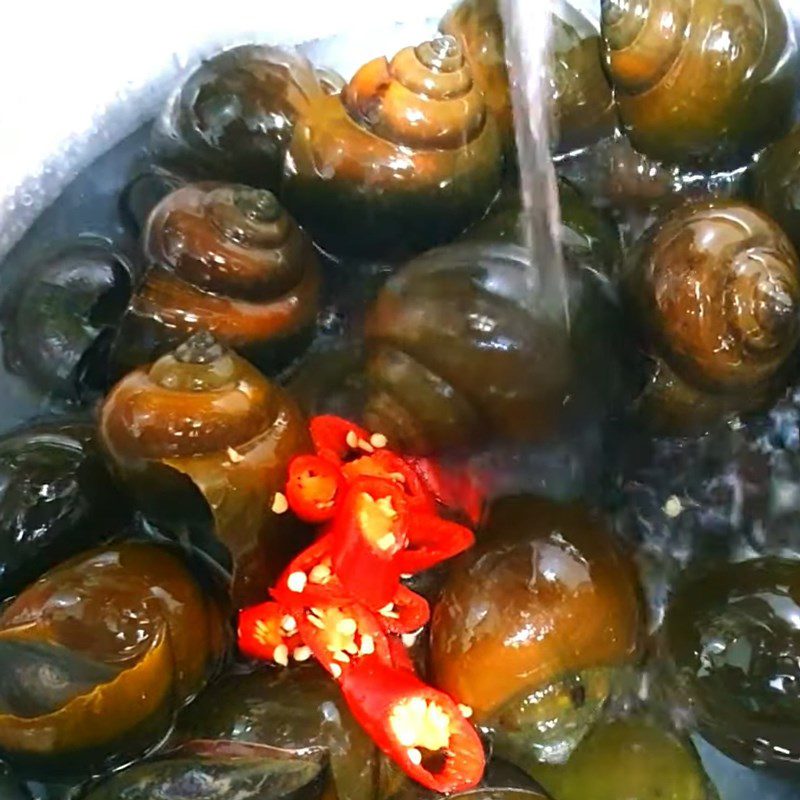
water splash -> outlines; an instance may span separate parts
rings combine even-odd
[[[528,271],[528,301],[532,304],[542,302],[557,315],[562,315],[565,325],[569,326],[568,293],[560,238],[561,218],[556,176],[551,157],[552,117],[550,106],[551,87],[550,82],[552,10],[551,3],[540,0],[501,0],[501,11],[504,22],[506,58],[509,70],[520,178],[520,185],[525,221],[524,228],[534,267]]]

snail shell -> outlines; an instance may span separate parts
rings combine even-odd
[[[317,97],[297,122],[287,157],[283,197],[287,206],[323,249],[338,255],[383,255],[417,251],[450,239],[483,214],[499,188],[502,157],[497,129],[456,39],[444,36],[400,51],[391,61],[379,57],[360,68],[340,96]]]
[[[552,796],[564,800],[584,800],[588,797],[598,800],[618,800],[623,797],[644,800],[663,798],[686,800],[716,800],[717,794],[704,771],[702,762],[690,739],[681,737],[656,721],[644,716],[638,715],[601,723],[588,734],[565,764],[539,764],[530,766],[530,773]]]
[[[687,204],[670,215],[646,237],[625,267],[624,281],[645,343],[645,350],[655,362],[654,376],[646,390],[646,404],[662,409],[666,418],[690,414],[693,403],[698,403],[698,417],[713,416],[714,410],[747,410],[763,401],[800,339],[800,264],[793,246],[773,221],[755,209],[739,203],[703,202]],[[683,410],[675,414],[675,401]],[[705,394],[708,403],[697,402]]]
[[[123,320],[113,351],[116,368],[133,368],[156,358],[199,330],[207,330],[267,371],[281,367],[310,340],[319,304],[320,266],[312,244],[270,192],[238,185],[205,183],[188,185],[171,193],[153,210],[144,233],[144,250],[151,264]]]
[[[119,532],[129,520],[130,508],[109,474],[97,444],[94,422],[57,418],[26,426],[0,437],[0,576],[0,599],[13,596],[51,567]]]
[[[793,129],[789,134],[771,145],[761,154],[750,175],[750,193],[754,204],[774,219],[792,241],[796,249],[800,247],[800,126]]]
[[[431,631],[431,667],[435,684],[474,710],[476,721],[495,730],[496,753],[524,766],[533,751],[545,758],[557,754],[566,759],[574,732],[596,719],[610,688],[611,670],[635,658],[642,616],[632,564],[618,551],[604,524],[579,506],[560,506],[527,495],[500,500],[492,507],[486,525],[478,531],[479,546],[452,571],[433,613]],[[536,728],[537,710],[543,716],[553,710],[552,725]]]
[[[308,60],[295,51],[269,46],[247,45],[227,50],[202,63],[173,94],[155,124],[152,135],[151,149],[157,162],[190,180],[205,179],[233,181],[278,191],[283,159],[290,140],[295,120],[317,96],[340,91],[343,81],[332,72],[317,73]]]
[[[207,333],[198,333],[170,354],[125,376],[110,392],[101,408],[100,435],[115,467],[146,514],[167,527],[189,528],[199,544],[232,573],[232,595],[238,607],[263,600],[271,580],[283,565],[283,560],[302,544],[291,519],[272,512],[273,495],[283,487],[288,459],[309,447],[305,422],[293,401],[250,364],[224,348]]]
[[[600,260],[570,270],[568,291],[573,322],[570,334],[546,303],[524,304],[530,290],[527,275],[532,268],[528,250],[515,242],[516,233],[505,242],[466,242],[433,250],[410,261],[387,282],[369,312],[365,326],[368,391],[364,417],[369,428],[384,432],[394,445],[406,451],[424,453],[478,443],[488,438],[527,442],[547,440],[566,425],[603,418],[621,390],[618,349],[615,340],[620,330],[616,305],[607,293]]]
[[[614,132],[616,117],[612,94],[602,66],[600,38],[588,20],[566,2],[550,0],[552,6],[551,99],[559,133],[557,151],[564,153],[590,144]],[[440,30],[457,38],[461,43],[490,110],[496,118],[507,150],[514,150],[514,128],[511,97],[504,48],[504,32],[497,0],[463,0],[442,19]]]
[[[338,688],[322,670],[311,667],[302,669],[259,671],[245,674],[235,668],[211,686],[195,701],[181,712],[171,741],[176,744],[194,740],[227,740],[251,742],[292,750],[314,749],[326,753],[330,763],[330,780],[341,800],[364,800],[388,793],[381,767],[381,755],[374,743],[353,717]]]
[[[743,163],[749,156],[789,129],[800,74],[793,31],[778,0],[614,0],[604,0],[602,7],[602,28],[608,72],[613,85],[620,117],[635,147],[648,156],[672,163]]]
[[[800,679],[797,654],[800,650],[800,635],[796,623],[800,610],[800,569],[795,559],[762,558],[730,564],[725,563],[689,577],[674,590],[661,633],[662,662],[666,671],[661,684],[673,692],[669,700],[690,712],[688,719],[716,748],[744,765],[778,769],[793,775],[800,760],[799,700],[793,688]]]
[[[314,749],[282,750],[254,742],[200,741],[188,743],[168,754],[136,764],[105,778],[81,795],[82,800],[145,800],[149,798],[187,798],[187,792],[202,792],[207,798],[236,798],[240,800],[260,800],[268,796],[271,800],[321,800],[326,782],[326,754]]]
[[[127,306],[133,287],[133,270],[127,259],[100,237],[82,237],[56,246],[36,263],[26,266],[18,283],[5,297],[2,312],[4,361],[10,371],[23,377],[40,391],[57,398],[73,401],[86,399],[86,395],[106,389],[108,352],[114,329]]]
[[[21,593],[0,615],[0,648],[5,666],[0,681],[0,751],[23,769],[55,770],[81,776],[136,755],[158,743],[167,731],[176,710],[196,695],[223,657],[227,636],[223,608],[199,584],[171,549],[146,543],[128,542],[88,551],[53,569]]]

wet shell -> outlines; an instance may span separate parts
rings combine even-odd
[[[39,391],[60,399],[80,401],[107,388],[108,353],[115,329],[131,295],[134,278],[129,260],[99,237],[81,237],[60,244],[26,267],[17,284],[6,296],[2,310],[4,362],[10,371],[23,377]]]
[[[564,153],[590,144],[614,132],[616,117],[612,94],[603,69],[600,40],[593,26],[568,3],[558,0],[550,3],[553,7],[552,24],[551,99],[558,133],[557,151]],[[496,118],[507,149],[512,152],[514,144],[513,113],[506,64],[503,26],[496,0],[463,0],[444,17],[439,28],[442,32],[456,37],[462,44],[476,79],[485,96],[487,105]]]
[[[191,184],[169,194],[152,212],[144,233],[144,250],[151,264],[126,313],[116,339],[113,356],[117,371],[139,367],[176,346],[197,330],[207,330],[269,372],[283,366],[310,341],[319,305],[320,265],[312,245],[270,192],[233,184]]]
[[[0,650],[5,668],[0,679],[0,750],[8,760],[41,778],[41,770],[82,775],[111,761],[119,763],[157,744],[168,729],[176,709],[194,697],[222,658],[227,637],[223,610],[207,587],[202,587],[172,551],[147,543],[124,543],[89,551],[54,569],[23,591],[0,615]]]
[[[502,157],[497,129],[455,38],[442,37],[399,51],[391,61],[379,57],[360,68],[340,96],[318,97],[297,122],[287,158],[283,196],[287,206],[322,248],[337,255],[381,256],[418,251],[450,239],[483,214],[499,188]]]
[[[800,265],[793,246],[773,221],[748,205],[720,202],[688,203],[656,225],[629,259],[625,269],[624,282],[642,334],[646,352],[654,361],[653,371],[641,402],[657,416],[678,421],[684,414],[687,425],[737,410],[748,410],[763,403],[781,377],[781,371],[800,340]]]
[[[500,500],[491,510],[487,523],[477,534],[480,543],[472,555],[452,572],[434,612],[431,630],[431,663],[434,682],[458,700],[474,708],[476,719],[495,730],[497,752],[525,767],[528,760],[563,760],[600,712],[611,686],[613,670],[635,658],[642,615],[632,565],[614,544],[603,522],[578,506],[562,506],[525,496]]]
[[[798,87],[798,56],[793,31],[779,0],[649,0],[633,3],[626,0],[604,0],[602,7],[602,29],[608,73],[613,84],[620,118],[635,147],[648,156],[672,163],[688,164],[699,163],[742,164],[755,152],[788,130]]]
[[[691,721],[712,744],[743,764],[765,766],[786,771],[795,770],[800,759],[800,726],[798,722],[798,698],[794,688],[800,679],[799,663],[800,643],[797,620],[800,615],[800,568],[795,560],[764,558],[732,564],[721,564],[685,580],[674,592],[662,631],[662,648],[667,672],[665,684],[675,691],[670,700],[686,710]]]
[[[339,91],[343,81],[333,73],[317,73],[305,57],[295,51],[262,45],[246,45],[225,51],[203,62],[173,94],[154,125],[151,146],[156,161],[190,180],[205,179],[233,181],[278,191],[283,159],[291,138],[294,122],[314,99],[327,92]]]
[[[221,346],[207,334],[197,334],[172,353],[164,356],[153,364],[131,372],[112,389],[100,412],[100,435],[113,464],[146,514],[181,536],[188,529],[197,543],[231,573],[234,602],[239,606],[263,600],[272,579],[276,577],[286,558],[304,543],[291,516],[272,512],[274,494],[283,487],[288,459],[308,448],[306,423],[292,399],[247,362]]]

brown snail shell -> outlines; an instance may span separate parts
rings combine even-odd
[[[635,147],[648,156],[672,163],[743,163],[749,156],[788,130],[798,87],[797,49],[791,27],[779,0],[646,0],[634,3],[623,0],[603,0],[602,27],[608,73],[613,84],[620,118]]]
[[[560,748],[545,730],[526,730],[539,709],[543,715],[555,704],[553,734],[558,728],[569,739],[569,729],[594,705],[594,717],[600,711],[609,690],[611,671],[636,658],[642,615],[633,567],[625,554],[617,548],[603,521],[578,505],[559,505],[527,495],[497,500],[479,531],[477,548],[453,568],[433,613],[431,631],[431,666],[434,683],[459,701],[473,708],[477,722],[495,729],[499,754],[524,764],[534,753]]]
[[[454,237],[483,214],[499,188],[502,159],[498,132],[458,42],[452,37],[441,37],[414,47],[403,48],[391,61],[379,57],[361,67],[339,96],[317,97],[297,122],[286,161],[283,196],[288,207],[323,249],[338,255],[384,255],[421,250]]]
[[[100,430],[102,439],[114,465],[147,515],[169,527],[188,526],[191,533],[203,537],[210,526],[211,538],[198,543],[231,572],[233,601],[239,606],[264,600],[269,585],[289,555],[303,543],[291,519],[272,510],[275,493],[283,487],[288,459],[308,448],[306,423],[292,399],[245,360],[220,346],[209,334],[200,333],[154,363],[131,372],[112,389],[101,409]]]
[[[677,419],[685,415],[685,422],[691,425],[694,406],[698,423],[723,412],[748,410],[763,402],[800,339],[800,261],[787,237],[769,217],[742,203],[712,201],[686,204],[653,228],[626,265],[624,280],[649,355],[655,362],[653,375],[642,401],[658,416]]]
[[[600,39],[594,28],[584,16],[566,2],[548,0],[552,6],[551,99],[559,133],[557,152],[564,153],[590,144],[615,131],[616,117],[612,94],[602,66]],[[504,31],[497,0],[463,0],[442,19],[440,30],[455,37],[461,42],[490,111],[494,114],[507,150],[514,150],[514,125],[504,43]]]
[[[199,330],[207,330],[267,371],[281,367],[309,341],[319,306],[320,266],[312,244],[270,192],[233,184],[201,183],[188,185],[167,195],[151,213],[143,237],[145,254],[151,264],[124,317],[114,348],[115,366],[130,369],[153,360]]]
[[[142,542],[125,542],[90,550],[54,568],[18,595],[0,614],[0,645],[4,666],[0,687],[0,750],[23,769],[46,768],[85,776],[87,772],[135,755],[158,743],[168,730],[175,712],[198,693],[223,658],[227,637],[224,619],[227,612],[169,548]]]

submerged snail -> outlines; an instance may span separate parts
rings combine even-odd
[[[274,496],[284,485],[287,460],[308,447],[305,421],[292,399],[243,359],[221,346],[208,333],[199,333],[155,363],[129,373],[112,389],[101,408],[100,435],[114,465],[145,514],[173,529],[186,530],[232,574],[234,603],[240,606],[264,600],[270,582],[301,542],[292,517],[272,510]]]
[[[600,724],[592,730],[564,764],[535,764],[530,769],[532,776],[558,800],[621,800],[717,800],[717,796],[703,770],[701,762],[690,741],[684,740],[645,717],[631,717]]]
[[[751,155],[789,129],[797,93],[800,71],[794,34],[779,0],[650,0],[633,3],[626,0],[602,0],[602,29],[608,73],[613,84],[620,118],[635,147],[646,155],[672,163],[686,164],[703,163],[734,164],[744,163]]]
[[[524,768],[536,761],[563,761],[599,715],[614,683],[616,669],[636,657],[641,615],[633,567],[615,545],[603,523],[578,506],[560,506],[528,496],[499,500],[491,510],[486,525],[478,531],[479,545],[466,561],[454,568],[436,605],[431,626],[431,665],[434,682],[460,702],[473,707],[477,722],[494,730],[495,752]]]
[[[724,415],[755,409],[768,400],[800,338],[800,264],[794,248],[775,223],[760,212],[742,203],[711,201],[685,204],[652,229],[628,259],[623,280],[653,367],[639,402],[644,412],[657,426],[671,431],[705,426]]]
[[[613,133],[616,119],[612,94],[602,67],[600,39],[589,21],[566,2],[549,0],[552,5],[552,42],[550,79],[551,99],[558,128],[558,152],[566,152],[587,145]],[[511,97],[504,49],[504,33],[497,0],[463,0],[441,21],[440,30],[455,37],[461,42],[476,79],[485,96],[487,105],[496,117],[507,148],[513,148],[514,133]]]
[[[386,283],[368,314],[365,331],[367,351],[367,397],[364,417],[369,428],[382,431],[402,450],[424,453],[473,444],[492,437],[514,441],[537,441],[550,438],[566,425],[602,419],[612,409],[624,387],[617,338],[621,331],[618,310],[603,270],[615,268],[616,244],[604,226],[582,218],[568,212],[562,238],[568,255],[568,292],[572,325],[569,335],[553,306],[542,298],[532,301],[527,271],[534,271],[527,250],[520,245],[519,210],[512,201],[510,208],[486,219],[472,235],[477,239],[433,250],[410,261]]]
[[[53,419],[30,425],[0,437],[0,600],[12,596],[51,567],[82,550],[96,545],[106,537],[116,534],[128,519],[128,508],[107,471],[101,453],[95,442],[95,426],[89,422]]]
[[[267,371],[282,367],[310,341],[318,309],[321,277],[319,263],[311,242],[286,213],[272,193],[234,184],[205,183],[188,185],[169,194],[153,209],[144,233],[144,249],[150,265],[122,321],[114,345],[113,360],[116,370],[131,369],[153,360],[199,330],[207,330]]]
[[[800,126],[797,126],[786,136],[771,145],[761,154],[749,177],[752,200],[756,206],[771,216],[782,228],[785,233],[792,241],[796,248],[800,248]]]
[[[224,654],[227,636],[223,610],[207,587],[202,587],[172,551],[149,543],[129,542],[89,551],[53,569],[26,589],[0,613],[0,650],[4,667],[0,679],[0,752],[10,761],[40,778],[43,770],[81,775],[140,754],[158,743],[169,728],[175,711],[200,690]]]
[[[127,259],[99,237],[82,237],[57,246],[24,272],[16,288],[5,297],[2,313],[4,361],[11,372],[21,375],[40,391],[65,400],[81,400],[88,393],[105,389],[108,352],[114,329],[125,309],[133,286],[132,268]]]
[[[789,769],[800,764],[800,702],[796,688],[800,680],[800,565],[791,559],[764,558],[732,564],[724,564],[692,577],[676,589],[668,609],[662,633],[662,643],[668,679],[675,693],[674,700],[688,707],[693,720],[703,736],[728,755],[744,764]]]
[[[198,739],[219,741],[232,740],[294,750],[321,749],[326,753],[336,797],[340,800],[370,800],[388,795],[381,781],[380,754],[375,744],[352,716],[337,686],[318,667],[298,666],[290,670],[259,671],[251,673],[232,672],[208,687],[200,697],[179,716],[171,742],[182,743]]]
[[[312,750],[293,751],[258,745],[224,741],[198,741],[188,743],[165,756],[137,764],[104,779],[80,795],[81,800],[153,800],[160,797],[166,800],[187,800],[191,797],[225,800],[318,800],[322,797],[325,783],[326,766],[323,755]]]
[[[291,211],[322,248],[337,255],[381,256],[422,250],[452,238],[483,214],[499,188],[502,158],[496,123],[487,108],[458,43],[453,37],[445,36],[399,51],[391,61],[379,57],[360,68],[339,96],[318,96],[296,123],[287,158],[282,197]]]
[[[225,51],[203,62],[173,94],[155,124],[152,134],[151,149],[157,162],[190,179],[227,180],[275,190],[279,188],[283,159],[290,140],[295,119],[320,95],[339,91],[343,81],[333,73],[320,73],[299,53],[281,48],[259,45],[245,45]]]

